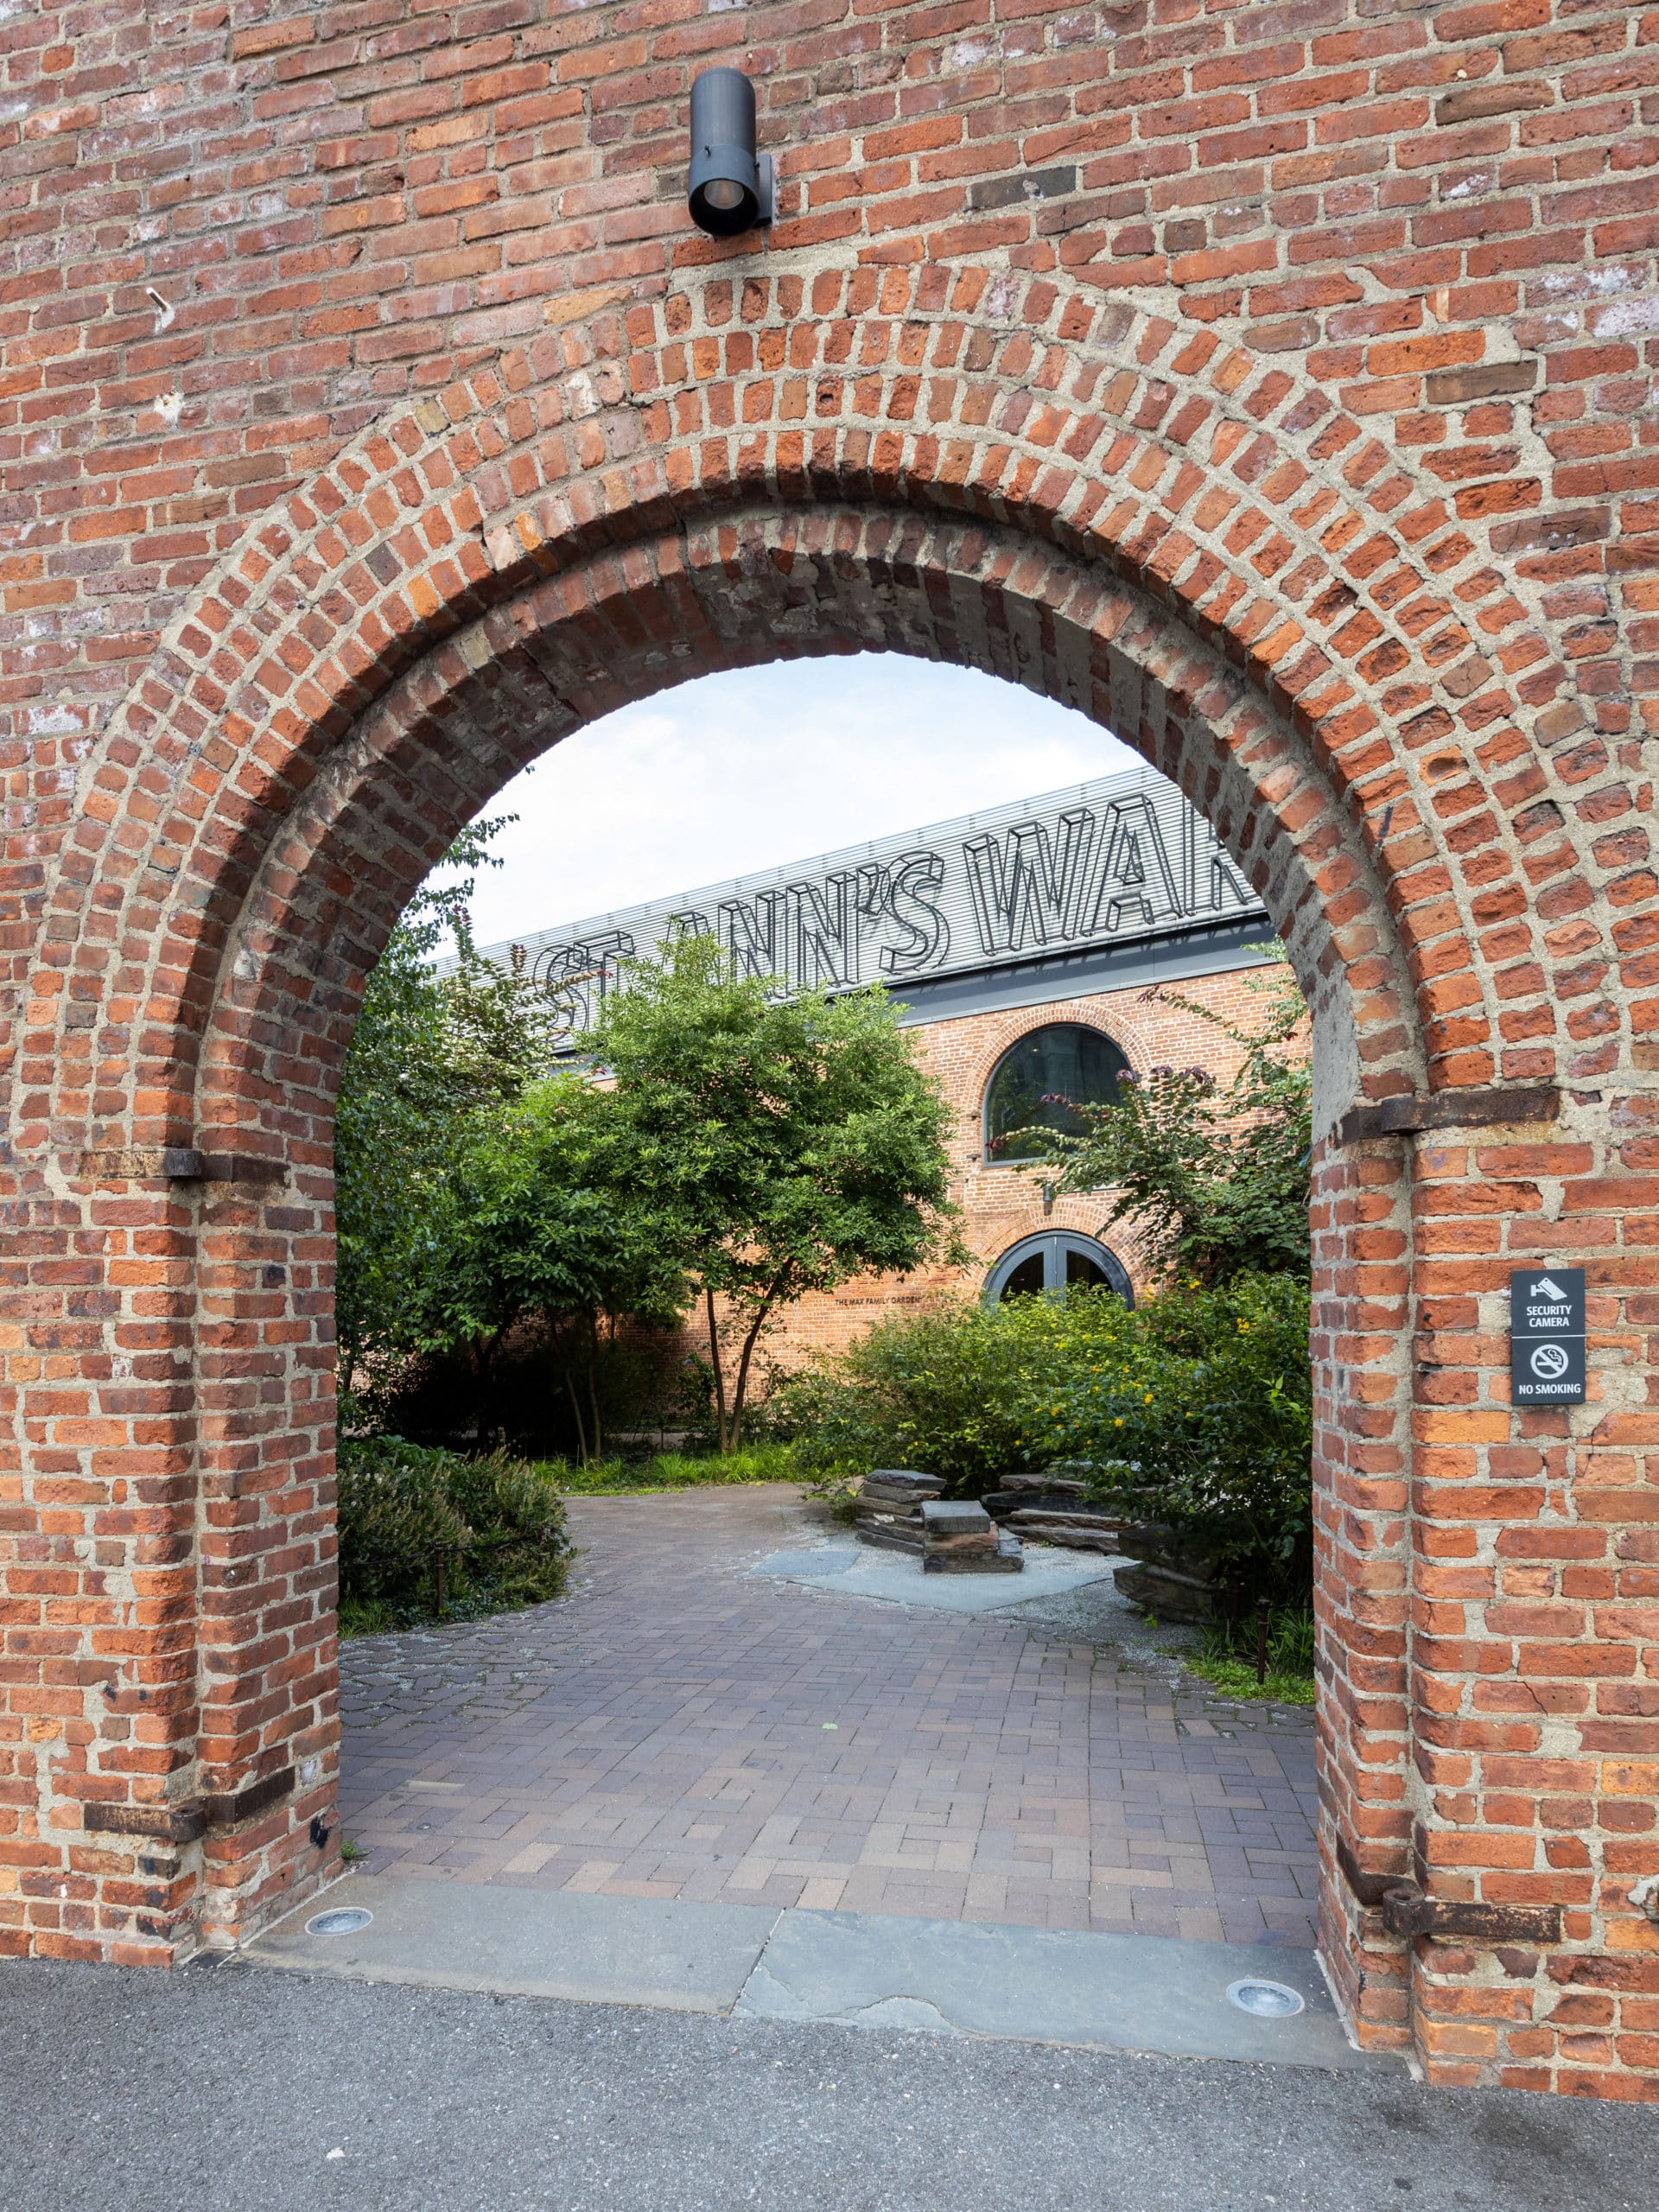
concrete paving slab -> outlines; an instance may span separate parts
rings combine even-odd
[[[842,1574],[853,1567],[862,1555],[859,1547],[827,1545],[812,1548],[774,1553],[760,1564],[759,1572],[791,1580],[816,1580],[824,1576]]]
[[[1099,1554],[1072,1552],[1058,1547],[1026,1545],[1024,1570],[1016,1577],[1001,1573],[940,1575],[925,1573],[918,1555],[871,1548],[824,1547],[817,1551],[779,1551],[758,1562],[756,1573],[842,1595],[969,1615],[996,1612],[1017,1620],[1021,1605],[1046,1600],[1111,1580],[1113,1562]]]
[[[348,1876],[281,1923],[248,1948],[264,1964],[357,1980],[725,2014],[749,1979],[778,1916],[774,1908],[538,1891],[480,1884]],[[312,1935],[306,1924],[321,1912],[365,1906],[374,1918],[359,1934]]]
[[[788,1910],[783,1914],[736,2007],[736,2016],[979,2036],[1141,2053],[1307,2066],[1338,2070],[1402,2070],[1402,2062],[1352,2048],[1313,1955],[1278,1948],[854,1914]],[[1229,1986],[1254,1980],[1293,1988],[1305,2008],[1289,2018],[1257,2018],[1229,2002]]]
[[[250,1946],[246,1955],[261,1965],[353,1980],[789,2021],[1352,2070],[1395,2063],[1351,2048],[1313,1957],[1290,1948],[865,1914],[687,1902],[387,1877],[347,1876]],[[1295,1990],[1306,2009],[1289,2019],[1254,2018],[1227,2001],[1230,1984],[1262,1980]],[[319,1915],[354,1906],[373,1915],[362,1930],[336,1936],[310,1931]]]

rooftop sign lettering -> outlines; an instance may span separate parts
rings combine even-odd
[[[1149,770],[1138,771],[672,899],[538,933],[523,944],[533,974],[566,986],[573,1034],[588,1027],[632,958],[653,956],[685,934],[714,934],[741,976],[780,978],[787,987],[846,988],[978,970],[1254,916],[1262,911],[1208,826],[1167,780]]]

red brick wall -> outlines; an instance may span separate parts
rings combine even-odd
[[[9,269],[0,307],[6,1092],[0,1937],[10,1948],[159,1961],[235,1938],[327,1871],[307,1832],[334,1778],[329,1133],[333,1085],[366,966],[450,831],[575,723],[695,671],[796,653],[880,647],[968,662],[1076,705],[1121,732],[1204,807],[1274,915],[1313,1001],[1322,1130],[1316,1268],[1325,1955],[1364,2034],[1412,2039],[1438,2078],[1659,2094],[1659,1932],[1628,1901],[1659,1856],[1654,1465],[1659,889],[1649,850],[1659,469],[1650,405],[1659,16],[1569,0],[918,7],[830,0],[734,9],[238,3],[171,16],[131,4],[41,5],[0,24]],[[679,202],[689,75],[716,59],[751,67],[783,178],[770,237],[718,248],[690,232]],[[1545,1255],[1591,1270],[1592,1395],[1583,1409],[1517,1414],[1509,1404],[1502,1297],[1509,1267]],[[1413,1939],[1387,1930],[1379,1885],[1414,1873],[1439,1921]],[[207,1179],[168,1179],[166,1148],[194,1145]]]

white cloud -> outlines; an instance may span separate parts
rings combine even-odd
[[[889,655],[864,654],[714,674],[602,718],[567,739],[505,788],[487,814],[517,813],[493,848],[505,865],[480,873],[472,908],[478,941],[490,944],[1077,783],[1135,765],[1138,756],[1084,716],[982,673]]]

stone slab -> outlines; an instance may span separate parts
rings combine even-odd
[[[1060,1522],[1039,1511],[1020,1511],[1009,1516],[1002,1524],[1005,1530],[1026,1541],[1051,1542],[1063,1548],[1096,1551],[1113,1556],[1121,1556],[1120,1539],[1116,1527],[1109,1524],[1098,1527],[1068,1521]]]
[[[1313,1954],[1296,1948],[796,1910],[785,1911],[736,2006],[736,2015],[1029,2041],[1126,2051],[1351,2070],[1404,2070],[1403,2061],[1358,2050],[1351,2045]],[[1289,2018],[1260,2018],[1228,2001],[1229,1985],[1254,1978],[1295,1988],[1306,2009]]]
[[[1164,1618],[1199,1626],[1208,1622],[1216,1611],[1216,1601],[1223,1593],[1218,1586],[1165,1567],[1140,1563],[1120,1565],[1116,1570],[1116,1586],[1121,1596]]]
[[[930,1537],[977,1536],[988,1542],[994,1536],[992,1523],[983,1507],[976,1502],[928,1500],[921,1507],[923,1522]]]
[[[1020,1551],[1006,1549],[994,1543],[969,1551],[947,1548],[938,1551],[930,1544],[923,1554],[924,1570],[927,1574],[980,1575],[1011,1575],[1023,1572],[1023,1559]]]
[[[860,1519],[859,1529],[861,1541],[867,1545],[911,1554],[919,1558],[925,1547],[918,1522],[912,1530],[903,1525],[869,1524]]]
[[[766,1564],[768,1573],[810,1580],[845,1572],[856,1564],[861,1554],[855,1545],[842,1547],[827,1546],[792,1552],[781,1552],[772,1554]]]
[[[1016,1580],[1007,1573],[925,1574],[918,1554],[892,1548],[877,1548],[866,1542],[850,1567],[830,1572],[813,1572],[793,1564],[799,1554],[782,1551],[760,1560],[753,1570],[836,1595],[971,1614],[996,1611],[1017,1620],[1021,1605],[1069,1593],[1090,1585],[1111,1580],[1112,1567],[1097,1554],[1026,1546],[1023,1569]]]
[[[920,1502],[937,1497],[944,1487],[943,1479],[918,1471],[903,1470],[874,1470],[864,1478],[860,1495],[900,1497]]]
[[[362,1982],[403,1984],[721,2015],[863,2026],[1109,2050],[1349,2069],[1394,2063],[1350,2046],[1313,1955],[1298,1948],[1058,1930],[868,1914],[646,1899],[472,1883],[348,1875],[250,1945],[247,1955],[260,1965]],[[1289,2019],[1258,2019],[1227,2002],[1229,1984],[1254,1977],[1288,1985],[1303,1997],[1306,2011]],[[364,1930],[340,1937],[310,1934],[308,1921],[341,1906],[365,1906],[374,1916]]]
[[[749,1978],[778,1916],[777,1908],[619,1897],[461,1882],[347,1875],[250,1945],[250,1955],[266,1965],[367,1981],[400,1983],[720,2014],[728,2013]],[[367,1907],[373,1922],[359,1934],[334,1937],[308,1933],[306,1923],[322,1911],[346,1906]]]

